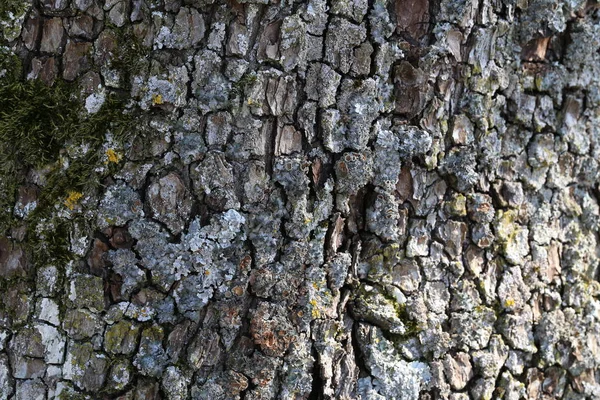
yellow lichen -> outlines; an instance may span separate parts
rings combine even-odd
[[[508,241],[516,235],[516,231],[520,228],[518,224],[515,223],[518,217],[518,213],[514,210],[504,211],[499,210],[496,214],[497,221],[496,228],[497,235],[500,240],[504,242]]]
[[[122,159],[122,155],[118,153],[114,150],[110,148],[107,150],[106,151],[107,159],[107,163],[109,162],[113,163],[117,163]]]
[[[154,94],[152,98],[153,105],[162,105],[164,102],[163,98],[161,94]]]
[[[513,299],[506,299],[504,303],[505,307],[513,307],[515,304],[515,300]]]
[[[79,201],[83,196],[83,194],[79,192],[71,191],[70,191],[68,196],[66,200],[64,202],[65,206],[71,210],[73,210]]]
[[[320,312],[317,305],[317,301],[315,299],[311,299],[309,303],[311,304],[312,308],[311,314],[313,319],[319,318],[320,316]]]
[[[247,101],[247,105],[253,107],[262,107],[262,103],[259,100],[251,98],[248,98]]]
[[[116,219],[115,218],[107,217],[105,218],[104,219],[104,220],[107,226],[108,225],[115,225],[116,221]]]

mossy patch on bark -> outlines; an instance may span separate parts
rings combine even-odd
[[[5,71],[0,78],[0,157],[3,161],[0,166],[0,231],[2,235],[9,234],[12,227],[25,223],[29,228],[26,243],[34,259],[46,262],[69,260],[69,243],[70,221],[56,217],[56,211],[66,207],[71,210],[76,204],[72,201],[74,192],[79,200],[85,195],[96,195],[105,173],[96,171],[104,155],[103,146],[108,132],[116,143],[124,143],[133,128],[133,118],[131,113],[126,111],[124,101],[115,94],[109,95],[98,112],[91,114],[86,111],[75,83],[60,81],[50,86],[38,80],[24,80],[22,74],[22,67],[18,58],[8,52],[0,55],[0,67]],[[43,178],[35,208],[20,221],[14,213],[19,187],[24,183],[26,174],[34,172]],[[78,147],[86,149],[80,156],[69,156],[68,147]],[[113,172],[117,165],[111,162],[106,168]],[[45,226],[49,232],[40,231]]]

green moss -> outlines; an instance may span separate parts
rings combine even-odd
[[[27,8],[27,4],[22,0],[3,0],[0,4],[0,20],[6,20],[10,18],[10,14],[16,15],[16,14],[20,13]]]
[[[73,258],[69,250],[69,239],[70,225],[67,221],[57,218],[53,218],[48,225],[49,229],[40,234],[36,229],[40,226],[33,221],[28,228],[28,232],[37,232],[37,234],[31,234],[27,239],[26,245],[28,256],[34,266],[39,266],[51,263],[55,263],[58,265],[64,265]]]
[[[19,35],[21,27],[22,19],[29,8],[29,4],[22,0],[2,0],[0,3],[0,27],[0,44],[7,39],[10,40],[14,40]]]
[[[23,72],[21,63],[19,59],[15,54],[11,53],[8,49],[4,47],[0,47],[0,78],[4,79],[8,79],[13,81],[20,78]]]
[[[130,89],[132,77],[139,73],[146,67],[147,59],[149,55],[149,49],[145,48],[140,41],[134,34],[131,27],[126,25],[120,28],[116,27],[112,27],[116,35],[117,43],[115,54],[111,61],[111,67],[115,69],[121,73],[121,84],[125,90]]]
[[[7,217],[12,211],[12,207],[15,203],[15,199],[20,172],[17,164],[10,158],[6,159],[0,146],[0,155],[4,159],[0,163],[0,234],[4,232],[8,221]],[[5,48],[0,48],[0,94],[8,89],[5,86],[7,82],[13,82],[21,78],[22,72],[21,64],[17,56],[11,53]],[[1,146],[7,146],[6,138],[2,137],[0,145]],[[0,19],[3,12],[4,5],[0,5]]]
[[[0,88],[0,139],[2,143],[2,155],[9,158],[13,162],[35,167],[41,167],[47,163],[56,159],[60,150],[68,139],[77,139],[85,133],[75,129],[78,117],[78,105],[71,97],[67,86],[60,81],[55,87],[49,87],[39,81],[23,81],[5,82]]]
[[[39,80],[26,80],[22,78],[20,61],[10,54],[0,54],[0,65],[5,67],[6,71],[0,81],[0,157],[4,160],[0,164],[0,235],[7,234],[16,221],[12,215],[18,189],[24,182],[27,171],[44,169],[46,182],[40,192],[35,210],[26,217],[28,235],[26,244],[35,266],[38,261],[48,263],[70,259],[69,246],[70,221],[55,217],[57,208],[63,207],[69,192],[96,194],[103,176],[96,172],[102,156],[102,148],[107,132],[111,132],[116,142],[124,142],[134,126],[133,116],[124,112],[124,101],[115,94],[109,95],[101,109],[96,114],[88,114],[84,107],[76,84],[59,81],[53,86],[48,86]],[[65,148],[70,145],[76,146],[83,145],[89,149],[83,157],[66,159]],[[37,229],[41,224],[47,231]]]
[[[230,100],[232,101],[238,97],[242,97],[249,88],[256,83],[258,78],[256,72],[250,72],[252,73],[247,73],[242,76],[238,81],[233,84],[230,93]]]
[[[256,74],[257,73],[251,72],[252,73],[247,73],[243,75],[241,79],[235,84],[239,86],[243,89],[244,89],[249,86],[254,84],[257,80],[258,78]]]

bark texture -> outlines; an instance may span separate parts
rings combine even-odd
[[[600,151],[600,10],[597,2],[584,0],[228,0],[8,0],[0,9],[0,78],[4,99],[0,120],[3,155],[0,248],[0,399],[247,399],[452,399],[600,399],[599,169]]]

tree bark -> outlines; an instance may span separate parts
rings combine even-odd
[[[0,7],[2,111],[0,119],[3,158],[0,247],[0,399],[8,399],[422,399],[600,399],[599,168],[600,146],[600,8],[595,1],[315,0],[291,1],[245,0],[11,0]]]

